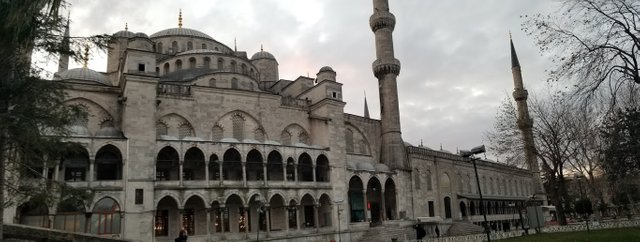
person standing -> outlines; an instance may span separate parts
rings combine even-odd
[[[180,231],[179,236],[173,241],[178,242],[187,242],[187,238],[188,238],[186,231],[184,229]]]

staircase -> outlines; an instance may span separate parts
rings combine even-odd
[[[453,222],[453,224],[451,225],[447,231],[446,235],[449,236],[456,236],[474,234],[483,233],[483,230],[484,231],[482,227],[469,222]]]
[[[403,226],[396,224],[386,224],[381,226],[373,227],[369,228],[358,241],[361,242],[391,242],[393,238],[398,240],[396,241],[404,241],[405,237],[409,239],[415,239],[415,230],[410,226]]]

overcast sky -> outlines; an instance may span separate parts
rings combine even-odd
[[[445,1],[425,0],[390,0],[390,9],[398,21],[393,33],[396,58],[401,61],[402,67],[398,81],[403,137],[405,141],[418,146],[422,139],[425,146],[455,152],[457,148],[466,149],[486,142],[485,132],[492,129],[497,107],[513,90],[509,53],[508,31],[511,29],[522,68],[526,87],[533,92],[545,85],[545,69],[550,67],[549,58],[541,55],[532,38],[521,31],[522,16],[538,13],[550,13],[560,6],[555,0],[449,0]],[[192,0],[188,1],[140,0],[99,1],[71,0],[71,36],[83,36],[122,31],[127,22],[130,31],[151,34],[164,29],[177,27],[178,8],[183,10],[183,27],[200,30],[232,48],[236,38],[238,50],[247,51],[249,56],[260,50],[261,44],[276,57],[279,63],[280,78],[292,80],[301,75],[313,77],[322,66],[331,66],[337,73],[337,80],[343,84],[343,96],[346,103],[345,112],[363,116],[364,93],[366,93],[372,118],[379,118],[379,101],[377,79],[372,75],[371,64],[375,57],[374,38],[368,23],[372,10],[372,0]],[[105,54],[93,53],[89,67],[98,71],[106,71]],[[72,63],[72,68],[80,65]]]

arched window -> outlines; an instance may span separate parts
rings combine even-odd
[[[329,162],[327,157],[323,155],[319,155],[316,161],[316,171],[315,169],[316,175],[316,181],[319,182],[329,182],[330,180],[330,169]]]
[[[216,87],[216,80],[215,78],[211,78],[209,81],[209,86],[212,87]]]
[[[243,178],[241,160],[240,154],[237,150],[233,149],[228,149],[223,156],[223,180],[230,180],[241,181]]]
[[[246,64],[243,63],[241,66],[241,73],[243,74],[247,74],[247,68]]]
[[[462,178],[462,175],[460,174],[458,174],[458,192],[460,193],[464,193],[464,185],[463,187],[464,182]]]
[[[287,131],[286,130],[281,133],[281,144],[284,145],[291,145],[291,134]]]
[[[262,156],[260,152],[254,149],[250,151],[247,155],[246,166],[246,180],[249,181],[259,181],[264,180],[263,167],[263,160]]]
[[[313,166],[311,158],[307,153],[302,153],[304,154],[301,154],[298,160],[298,174],[300,179],[298,180],[303,181],[313,181]]]
[[[166,136],[168,133],[168,129],[167,125],[161,122],[158,122],[156,125],[156,134],[157,138],[161,138],[162,136]]]
[[[215,125],[212,130],[212,140],[215,141],[220,141],[223,137],[223,128],[221,126],[217,125]]]
[[[186,137],[191,137],[195,136],[194,133],[193,129],[190,124],[185,123],[179,126],[181,127],[178,128],[179,134],[179,138],[182,139]]]
[[[189,68],[192,69],[196,67],[196,59],[194,57],[190,57],[192,58],[189,58]]]
[[[354,151],[353,133],[354,132],[350,129],[346,129],[345,135],[346,147],[346,151],[349,153],[353,153]]]
[[[236,140],[240,141],[244,140],[244,130],[245,120],[243,116],[239,114],[236,114],[232,116],[233,134],[233,138],[238,139]]]
[[[231,87],[234,89],[238,89],[239,87],[239,83],[238,79],[234,77],[234,78],[231,79]]]
[[[367,155],[368,153],[368,146],[364,139],[363,139],[359,141],[359,153],[362,154]]]
[[[89,160],[88,153],[83,149],[79,148],[75,148],[68,153],[64,158],[62,162],[62,166],[64,167],[64,177],[65,181],[86,181],[89,165]]]
[[[95,204],[91,218],[91,228],[90,232],[96,234],[120,234],[120,228],[121,218],[120,209],[118,203],[114,200],[108,197],[102,199]]]
[[[165,63],[163,69],[164,73],[163,71],[163,74],[168,74],[170,71],[170,65],[169,63]]]
[[[177,53],[178,51],[178,45],[177,41],[173,41],[172,44],[172,53]]]
[[[225,61],[221,58],[220,57],[217,61],[217,69],[219,70],[223,70],[224,62]]]
[[[182,68],[182,61],[180,60],[176,60],[175,64],[176,66],[176,71],[181,70]]]
[[[157,154],[156,165],[156,180],[160,181],[165,180],[179,180],[178,174],[179,170],[179,157],[177,151],[171,147],[165,147]]]
[[[193,44],[190,40],[187,44],[187,50],[192,50],[193,48]]]
[[[118,180],[122,179],[122,157],[120,152],[114,145],[108,145],[101,148],[97,153],[95,158],[96,168],[96,180]]]
[[[203,60],[203,64],[204,62],[203,67],[206,68],[210,68],[210,64],[211,60],[210,57],[204,57]]]
[[[230,66],[230,72],[237,72],[236,67],[236,63],[235,61],[231,61]]]
[[[298,136],[298,142],[304,144],[309,144],[308,138],[309,140],[308,134],[306,132],[302,131]]]
[[[202,43],[201,48],[203,49],[207,49],[207,45],[204,43]]]
[[[354,176],[349,180],[348,196],[350,212],[350,222],[363,222],[365,219],[365,214],[364,199],[363,192],[364,188],[362,180],[358,176]]]
[[[287,160],[286,171],[286,180],[289,181],[295,181],[296,177],[295,176],[295,164],[293,158],[289,157]]]
[[[427,190],[430,191],[433,189],[432,182],[432,178],[431,173],[428,169],[427,171],[426,178],[425,177],[427,184]]]
[[[259,141],[260,142],[264,142],[265,140],[265,133],[263,129],[261,128],[256,128],[254,132],[255,140]]]
[[[183,180],[206,180],[205,167],[205,157],[202,151],[196,147],[191,147],[193,148],[188,149],[185,155],[183,165],[183,175],[182,173]]]
[[[451,205],[451,201],[450,197],[445,197],[444,199],[445,217],[446,218],[452,218]]]
[[[284,180],[283,175],[283,162],[282,157],[279,152],[274,150],[269,153],[267,160],[267,180],[275,180],[280,181]]]
[[[157,43],[156,48],[156,52],[160,53],[164,53],[163,50],[163,45],[160,41],[160,43]]]

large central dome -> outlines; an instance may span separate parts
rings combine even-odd
[[[151,35],[150,38],[156,38],[172,36],[176,36],[195,37],[202,38],[210,40],[214,40],[212,37],[204,33],[197,30],[186,28],[172,28],[168,29],[162,30]]]

